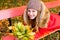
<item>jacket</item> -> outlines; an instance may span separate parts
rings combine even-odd
[[[39,33],[38,31],[35,35],[35,39],[34,40],[40,39],[44,37],[53,33],[59,30],[60,30],[60,15],[56,14],[50,14],[50,18],[48,23],[48,27],[46,28],[39,28]]]

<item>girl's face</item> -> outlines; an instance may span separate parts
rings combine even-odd
[[[27,15],[28,15],[30,19],[34,19],[37,15],[37,10],[33,9],[28,9],[28,11]]]

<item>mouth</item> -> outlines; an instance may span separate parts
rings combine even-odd
[[[30,17],[30,19],[34,19],[36,17]]]

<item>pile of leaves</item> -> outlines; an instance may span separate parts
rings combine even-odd
[[[14,37],[15,35],[18,39],[19,40],[27,40],[32,39],[33,40],[34,38],[34,34],[36,33],[32,32],[32,29],[31,31],[29,26],[24,26],[22,23],[18,22],[20,23],[15,23],[13,27],[12,26]]]

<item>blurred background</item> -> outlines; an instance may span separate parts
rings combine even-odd
[[[19,7],[23,5],[26,5],[27,4],[29,0],[0,0],[0,10],[9,9],[10,8]],[[7,34],[5,33],[9,33],[9,29],[6,27],[9,27],[9,23],[8,19],[3,19],[5,20],[0,20],[0,38],[5,35]],[[45,37],[39,40],[59,40],[60,38],[60,32],[58,31],[54,33]],[[20,16],[12,18],[11,19],[11,26],[15,25],[14,24],[14,22],[23,22],[22,17]],[[51,8],[48,10],[52,13],[56,13],[54,14],[59,13],[60,7],[59,5],[58,7],[52,8]],[[41,0],[44,2],[51,2],[56,0]]]

